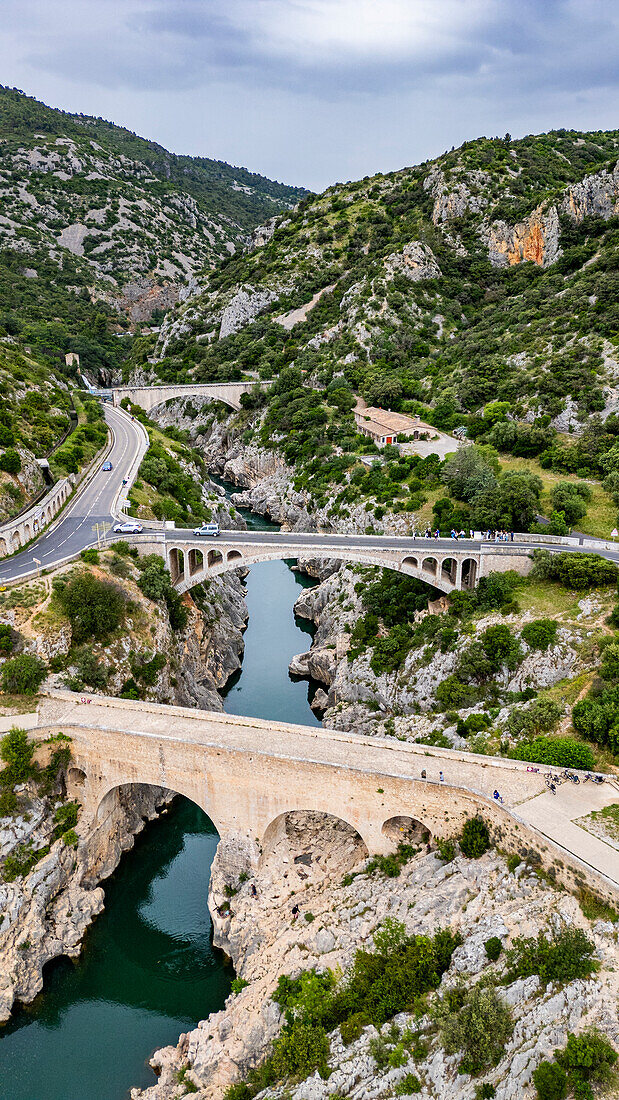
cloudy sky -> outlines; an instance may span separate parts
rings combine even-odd
[[[216,157],[284,181],[319,189],[331,183],[415,163],[480,134],[523,134],[558,127],[590,129],[619,127],[618,0],[0,0],[0,80],[57,107],[107,117],[177,152]]]

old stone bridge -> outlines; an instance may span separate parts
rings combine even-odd
[[[519,541],[503,543],[487,542],[480,539],[440,540],[385,535],[381,536],[307,533],[300,532],[222,531],[217,538],[198,537],[188,530],[177,529],[129,537],[142,555],[156,553],[163,557],[170,571],[173,584],[181,594],[199,583],[224,572],[269,560],[305,557],[331,558],[392,569],[417,578],[446,593],[475,586],[480,578],[494,571],[515,570],[525,575],[532,566],[531,551],[543,542],[539,536],[518,536]]]
[[[241,396],[257,385],[264,388],[270,385],[270,381],[246,381],[244,382],[175,384],[151,386],[119,386],[109,390],[97,389],[92,392],[106,400],[111,400],[116,407],[126,398],[148,412],[157,406],[171,400],[190,397],[199,397],[216,401],[220,401],[236,410],[241,408]]]
[[[369,854],[391,851],[404,830],[437,836],[452,836],[468,817],[481,811],[494,830],[494,839],[508,850],[535,852],[564,882],[571,883],[584,873],[606,897],[619,893],[619,862],[616,849],[581,828],[575,819],[618,799],[612,783],[561,787],[557,797],[546,791],[543,776],[523,763],[336,731],[185,708],[50,690],[40,706],[37,729],[49,735],[61,731],[72,738],[72,764],[68,776],[69,795],[80,799],[87,819],[103,826],[119,789],[133,783],[160,786],[188,797],[206,812],[222,837],[233,835],[253,848],[258,860],[268,849],[289,812],[315,811],[346,822],[357,832]],[[505,801],[499,805],[492,797],[497,788]]]

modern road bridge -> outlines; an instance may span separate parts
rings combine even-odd
[[[531,551],[537,547],[547,545],[541,537],[522,535],[509,542],[494,542],[477,539],[422,539],[409,536],[249,531],[222,531],[217,538],[195,536],[191,530],[175,529],[162,532],[128,537],[138,548],[141,555],[156,553],[163,557],[171,575],[172,583],[180,593],[188,591],[196,584],[227,571],[269,560],[305,557],[330,558],[387,568],[415,577],[446,593],[475,586],[480,578],[494,571],[514,570],[525,575],[532,566]]]
[[[118,789],[132,783],[160,786],[188,797],[206,812],[222,837],[234,835],[258,852],[267,850],[285,815],[297,810],[320,812],[342,820],[356,830],[370,854],[391,851],[404,824],[437,836],[450,836],[460,829],[465,819],[481,811],[507,849],[534,848],[548,864],[559,859],[577,874],[586,870],[605,894],[619,892],[619,861],[615,847],[594,836],[576,823],[584,814],[618,800],[614,783],[561,786],[556,797],[546,790],[543,776],[520,762],[323,729],[179,707],[51,690],[39,707],[38,730],[48,733],[63,732],[71,737],[72,765],[68,774],[69,795],[80,798],[87,820],[102,824]],[[504,796],[502,805],[492,799],[495,788]]]
[[[114,406],[119,406],[124,398],[128,398],[131,402],[148,412],[157,406],[171,400],[192,397],[198,397],[222,402],[235,410],[241,409],[241,396],[251,390],[257,385],[263,388],[271,385],[271,381],[246,381],[244,382],[214,383],[164,384],[153,386],[121,386],[106,390],[101,389],[93,391],[105,400],[112,400]]]

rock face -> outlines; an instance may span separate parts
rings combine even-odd
[[[440,268],[432,251],[429,247],[418,241],[413,241],[403,247],[402,252],[390,254],[385,261],[386,276],[391,277],[397,274],[403,275],[411,281],[439,278],[441,274]]]
[[[8,1019],[14,1000],[29,1003],[43,987],[43,966],[60,955],[75,957],[79,954],[84,931],[104,907],[104,892],[97,884],[116,868],[123,852],[132,847],[135,835],[143,829],[145,820],[154,818],[172,796],[161,788],[130,786],[114,791],[105,799],[96,822],[79,821],[77,830],[80,838],[77,852],[60,839],[52,843],[50,850],[24,879],[0,883],[0,1022]],[[24,817],[0,819],[0,855],[3,859],[20,845],[30,841],[36,850],[51,841],[53,828],[53,810],[36,796],[31,800],[28,822]]]
[[[619,213],[619,168],[616,164],[612,171],[604,170],[586,177],[580,182],[569,187],[566,191],[560,207],[564,212],[569,214],[579,223],[585,216],[595,216],[607,219]]]
[[[152,1088],[131,1090],[132,1100],[171,1100],[178,1096],[177,1072],[183,1068],[196,1087],[199,1100],[219,1100],[225,1087],[262,1059],[283,1023],[277,1006],[270,998],[280,974],[295,975],[309,967],[346,971],[357,948],[371,948],[373,935],[387,917],[402,921],[408,933],[430,933],[448,925],[463,938],[439,989],[441,993],[463,977],[467,980],[493,974],[502,964],[490,964],[484,946],[486,939],[497,935],[505,945],[517,935],[534,935],[550,922],[588,926],[574,899],[551,889],[522,865],[510,875],[503,858],[491,852],[471,862],[460,856],[446,865],[424,846],[395,879],[363,874],[342,880],[342,873],[360,854],[344,831],[321,828],[317,819],[283,827],[272,849],[261,855],[220,844],[212,874],[211,899],[226,897],[225,885],[236,891],[230,901],[231,915],[215,916],[217,942],[224,943],[247,987],[227,1000],[226,1007],[180,1039],[178,1046],[157,1051],[151,1060],[160,1078]],[[564,990],[542,989],[536,977],[505,986],[504,995],[514,1013],[515,1027],[500,1063],[489,1072],[499,1100],[532,1098],[531,1075],[537,1064],[583,1025],[596,1025],[616,1043],[619,1038],[614,1002],[617,993],[616,948],[611,924],[600,922],[592,929],[602,968],[594,980],[572,982]],[[378,1033],[370,1026],[353,1045],[345,1047],[337,1030],[331,1036],[329,1065],[333,1071],[326,1082],[316,1074],[289,1091],[296,1100],[342,1096],[356,1100],[392,1096],[395,1085],[408,1073],[415,1073],[424,1084],[422,1097],[444,1100],[472,1100],[475,1082],[457,1072],[458,1057],[445,1057],[434,1032],[422,1036],[427,1048],[394,1069],[377,1064],[369,1041]],[[430,1021],[401,1015],[394,1020],[398,1028],[424,1032]],[[392,1049],[397,1041],[386,1024],[382,1034]],[[268,1089],[262,1096],[281,1095],[280,1091]],[[241,865],[249,880],[239,882]],[[300,908],[298,919],[291,913],[294,905]]]
[[[513,266],[525,261],[531,261],[540,266],[547,266],[556,261],[561,254],[559,242],[560,231],[557,207],[551,206],[547,211],[541,205],[526,219],[510,227],[502,220],[482,227],[482,235],[488,248],[490,262],[497,267]]]
[[[261,290],[255,290],[250,287],[242,287],[233,297],[223,311],[221,318],[219,336],[220,340],[237,332],[250,323],[274,301],[279,297],[275,291]]]

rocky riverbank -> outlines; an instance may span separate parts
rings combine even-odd
[[[345,973],[359,948],[371,949],[373,935],[388,917],[402,922],[409,934],[429,934],[446,925],[462,937],[438,993],[484,979],[491,984],[500,977],[502,963],[491,963],[484,945],[494,935],[506,947],[518,936],[534,936],[545,928],[583,927],[594,940],[601,971],[594,978],[544,987],[537,976],[508,983],[501,991],[514,1017],[514,1029],[499,1063],[487,1074],[499,1100],[520,1100],[534,1095],[530,1077],[537,1064],[565,1043],[569,1034],[594,1025],[617,1043],[619,1035],[615,1006],[618,989],[616,937],[612,923],[587,921],[574,898],[549,886],[524,862],[510,871],[503,856],[493,851],[474,861],[459,855],[447,863],[423,843],[396,878],[386,878],[379,872],[363,873],[364,855],[352,830],[320,815],[291,814],[262,853],[238,839],[221,841],[212,870],[210,901],[215,923],[215,940],[232,958],[238,975],[248,985],[229,997],[225,1008],[179,1039],[178,1045],[156,1052],[151,1061],[160,1079],[151,1089],[132,1091],[132,1100],[178,1100],[179,1082],[190,1081],[198,1100],[220,1100],[224,1089],[261,1061],[282,1026],[282,1016],[271,996],[281,974],[294,976],[311,967]],[[459,1056],[445,1054],[429,1014],[420,1019],[402,1014],[382,1029],[382,1043],[374,1026],[364,1027],[358,1039],[346,1047],[338,1030],[330,1034],[329,1077],[324,1081],[317,1073],[285,1093],[299,1100],[326,1100],[330,1095],[350,1098],[389,1097],[407,1074],[415,1073],[425,1100],[472,1100],[478,1081],[458,1072]],[[411,1030],[417,1035],[416,1054],[401,1046],[400,1037]],[[278,1087],[260,1095],[282,1096]]]
[[[30,872],[11,881],[0,880],[0,1023],[9,1018],[14,1001],[28,1004],[43,989],[43,968],[49,961],[62,955],[75,958],[80,952],[84,932],[104,907],[104,891],[99,884],[115,870],[123,853],[133,846],[135,836],[143,829],[145,822],[157,816],[173,796],[161,788],[132,786],[114,791],[106,800],[96,821],[80,819],[76,827],[76,844],[54,838],[56,811],[66,803],[65,781],[61,776],[52,796],[41,797],[34,782],[22,785],[19,792],[19,809],[16,814],[0,819],[0,859],[23,859],[26,851],[45,852]]]

